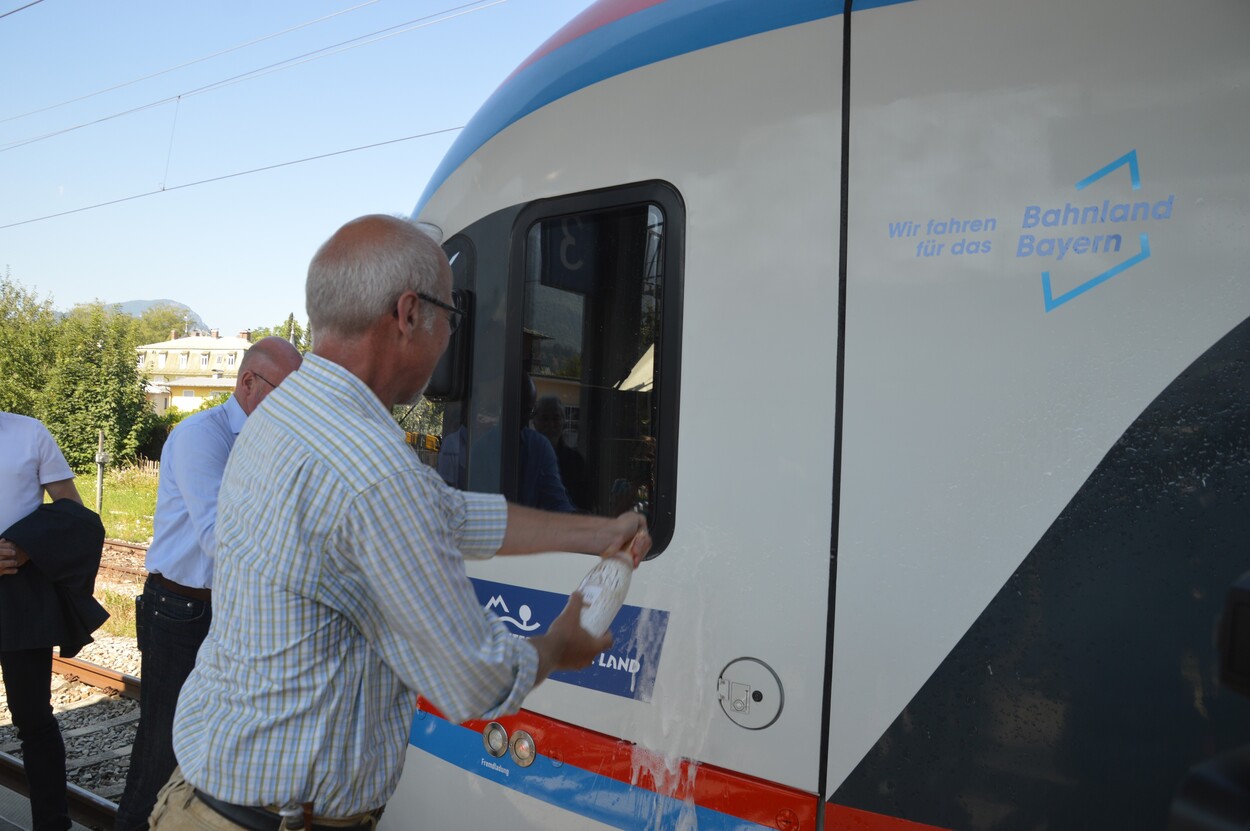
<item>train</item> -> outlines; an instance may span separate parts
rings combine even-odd
[[[613,626],[615,645],[583,672],[557,674],[533,691],[521,713],[493,722],[448,723],[424,700],[415,709],[404,775],[382,823],[385,828],[853,830],[1165,828],[1179,784],[1193,766],[1250,742],[1250,702],[1220,687],[1214,634],[1226,589],[1250,564],[1250,4],[1240,0],[1049,0],[600,0],[559,30],[498,87],[458,137],[417,202],[411,218],[439,234],[470,318],[457,332],[428,394],[443,401],[443,438],[458,431],[468,451],[449,482],[520,498],[526,463],[512,435],[530,429],[526,385],[559,404],[563,449],[585,463],[585,511],[646,511],[656,543]],[[521,636],[543,631],[591,564],[584,555],[558,552],[468,565],[481,602]]]

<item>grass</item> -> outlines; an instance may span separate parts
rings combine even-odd
[[[134,638],[136,634],[135,603],[133,594],[125,594],[106,588],[97,587],[95,597],[106,609],[110,613],[110,617],[96,632],[114,636]]]
[[[156,502],[158,473],[154,466],[149,468],[132,467],[108,470],[104,478],[101,516],[108,538],[135,543],[147,543],[151,541],[153,532],[153,519]],[[83,481],[87,477],[79,477],[80,491],[87,506],[95,508],[95,483],[93,477],[89,483]]]
[[[151,542],[159,476],[157,465],[146,467],[134,467],[108,470],[104,476],[101,516],[108,538],[129,542],[145,544]],[[133,639],[136,635],[134,593],[124,593],[96,585],[95,597],[111,615],[97,633]],[[78,479],[80,493],[88,507],[95,508],[95,478],[83,476]]]

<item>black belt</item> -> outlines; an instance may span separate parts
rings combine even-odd
[[[251,831],[278,831],[282,828],[283,818],[280,814],[260,807],[236,805],[220,801],[195,788],[194,794],[203,803],[224,818]],[[379,808],[362,816],[358,823],[346,825],[336,823],[332,825],[321,824],[314,818],[310,831],[371,831],[375,828],[383,810]],[[302,822],[302,818],[296,821]]]
[[[193,599],[203,601],[211,601],[211,590],[203,588],[194,588],[181,585],[165,577],[161,573],[149,573],[149,578],[167,590],[176,594]]]

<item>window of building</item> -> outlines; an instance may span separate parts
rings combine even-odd
[[[234,367],[236,363],[236,353],[229,353],[226,357],[226,365],[229,367]]]
[[[157,360],[157,369],[164,369],[166,365],[167,353],[163,352],[158,353]]]
[[[194,397],[195,394],[193,390],[189,389],[184,389],[182,392],[182,396],[185,398],[189,398]]]
[[[209,353],[202,353],[200,357],[200,368],[207,368],[209,365],[209,360],[210,356]]]
[[[185,368],[188,366],[189,358],[189,354],[184,352],[179,355],[179,368]]]

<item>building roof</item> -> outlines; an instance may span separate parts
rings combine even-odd
[[[237,375],[219,377],[199,376],[187,376],[168,379],[162,382],[156,382],[168,387],[185,387],[206,388],[224,390],[233,389],[236,384]]]
[[[158,349],[196,351],[217,350],[246,350],[253,344],[249,340],[237,337],[214,337],[205,335],[185,337],[149,344],[141,345],[135,348],[141,350]]]

